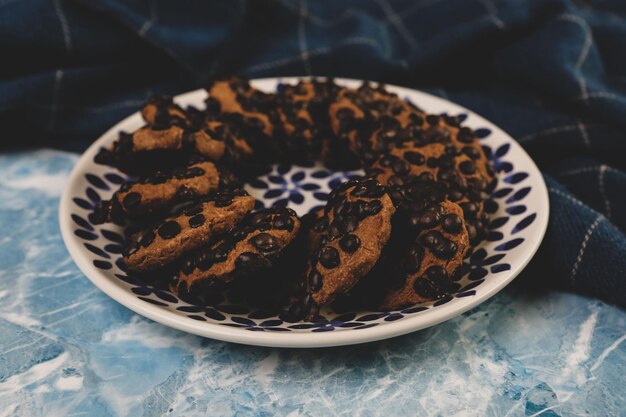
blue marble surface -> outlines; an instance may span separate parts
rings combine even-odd
[[[76,155],[49,151],[0,155],[0,417],[11,416],[205,416],[334,415],[531,416],[620,416],[626,408],[626,312],[593,299],[565,293],[528,291],[523,275],[501,293],[474,310],[438,326],[398,338],[365,345],[316,350],[293,350],[251,347],[209,340],[179,332],[134,314],[97,290],[76,268],[63,245],[57,222],[58,200]]]

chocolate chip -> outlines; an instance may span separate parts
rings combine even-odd
[[[328,229],[327,235],[330,240],[334,240],[339,237],[342,233],[342,232],[337,223],[333,222]]]
[[[435,157],[429,157],[427,161],[427,166],[430,168],[436,168],[438,165],[438,159]]]
[[[447,125],[455,127],[459,127],[460,123],[458,118],[454,116],[445,115],[444,118],[444,120]]]
[[[417,177],[421,180],[426,181],[433,181],[434,179],[434,177],[432,173],[428,172],[423,172]]]
[[[418,152],[412,151],[408,151],[404,153],[404,159],[405,159],[410,163],[414,165],[422,165],[425,163],[425,159],[424,155]]]
[[[311,291],[316,292],[320,290],[323,286],[323,278],[322,274],[318,271],[314,269],[309,273],[308,280]]]
[[[436,230],[430,230],[422,235],[420,238],[420,242],[427,247],[432,248],[437,247],[444,238],[440,232]]]
[[[461,150],[464,154],[473,159],[479,159],[481,155],[480,152],[477,148],[470,146],[464,146]]]
[[[197,214],[201,213],[203,208],[201,204],[196,204],[186,207],[184,207],[182,211],[184,215],[189,216],[193,216]]]
[[[312,227],[315,232],[320,233],[324,232],[328,227],[328,219],[325,217],[321,217],[315,221]]]
[[[425,272],[424,277],[434,285],[434,287],[443,290],[447,289],[450,283],[450,279],[448,274],[446,270],[441,266],[437,265],[433,265],[428,268]]]
[[[439,116],[435,115],[428,115],[426,116],[426,120],[431,126],[435,126],[438,125],[440,118]]]
[[[409,162],[403,159],[402,159],[397,158],[392,164],[392,168],[393,172],[399,175],[404,175],[408,174],[410,170],[410,166]]]
[[[454,214],[449,214],[444,217],[442,222],[444,230],[449,233],[456,234],[460,232],[462,228],[463,224],[462,219],[458,215]]]
[[[374,215],[378,213],[382,210],[383,206],[382,202],[379,200],[373,200],[367,203],[366,202],[364,213],[365,216],[370,216]]]
[[[339,252],[335,248],[327,246],[320,251],[319,256],[319,261],[325,268],[330,269],[334,268],[338,266],[340,262]]]
[[[449,155],[444,155],[439,158],[438,163],[439,167],[443,169],[449,169],[454,167],[455,166],[455,162],[454,157],[453,157]]]
[[[426,299],[432,299],[437,297],[438,293],[433,287],[431,283],[427,280],[423,278],[417,278],[413,284],[413,288],[416,294]]]
[[[440,242],[436,246],[431,248],[433,252],[439,259],[447,260],[453,257],[456,253],[458,248],[456,244],[450,240],[443,237]]]
[[[446,146],[444,150],[445,155],[452,157],[458,156],[460,153],[456,147],[457,146],[450,145],[448,146]]]
[[[400,188],[395,186],[388,188],[387,193],[396,207],[404,200],[404,194]]]
[[[464,217],[467,219],[475,219],[477,215],[479,208],[479,207],[476,203],[472,202],[466,202],[458,204],[463,209]]]
[[[131,192],[127,194],[124,197],[122,201],[123,205],[127,210],[135,207],[138,206],[141,201],[141,194],[137,192]]]
[[[445,143],[449,141],[450,136],[450,132],[444,128],[438,127],[432,127],[425,130],[422,135],[423,139],[427,143]]]
[[[205,219],[204,215],[200,214],[194,216],[189,219],[189,225],[191,228],[195,228],[199,227],[203,225],[206,219]]]
[[[181,186],[180,186],[176,193],[176,199],[180,201],[185,200],[191,199],[195,196],[195,192],[190,188],[184,185],[183,185]]]
[[[226,240],[216,248],[212,252],[210,259],[214,263],[219,263],[223,262],[227,260],[229,254],[234,246],[234,242],[231,240]]]
[[[204,170],[198,167],[190,167],[178,175],[178,178],[185,179],[187,179],[197,177],[205,174]]]
[[[271,235],[267,233],[260,233],[250,238],[250,243],[256,247],[256,248],[262,252],[270,252],[276,249],[278,245],[277,240]]]
[[[440,220],[439,214],[433,210],[428,210],[421,215],[419,223],[422,229],[429,229],[434,227],[438,225]]]
[[[215,199],[215,207],[221,208],[230,206],[233,202],[233,200],[232,195],[226,194],[218,194]]]
[[[379,165],[383,167],[387,167],[391,166],[396,158],[390,155],[386,155],[381,158],[378,163],[379,163]]]
[[[473,130],[467,127],[462,127],[464,128],[461,128],[457,136],[457,138],[460,142],[467,143],[472,143],[474,140],[474,135]]]
[[[193,257],[189,257],[183,262],[181,267],[181,271],[186,274],[190,274],[195,268],[195,262]]]
[[[460,200],[464,197],[464,193],[460,190],[453,188],[451,188],[448,192],[448,199],[453,202],[459,201]]]
[[[239,255],[235,261],[235,266],[244,270],[249,271],[260,269],[264,267],[269,266],[269,261],[260,255],[253,252],[244,252]]]
[[[467,229],[469,239],[472,244],[476,243],[476,241],[478,237],[478,232],[475,226],[471,224],[467,223],[466,224],[466,231]]]
[[[146,180],[145,179],[145,183],[156,185],[162,184],[166,182],[169,179],[168,176],[161,172],[157,172],[151,177]]]
[[[170,239],[174,237],[180,233],[181,229],[180,225],[174,220],[169,220],[161,225],[158,230],[158,234],[164,239]]]
[[[419,126],[423,124],[424,122],[424,121],[423,117],[422,117],[416,113],[412,113],[409,117],[413,123]]]
[[[340,246],[344,251],[348,253],[352,253],[359,249],[361,242],[357,235],[349,234],[342,238],[339,242]]]
[[[294,224],[294,222],[292,218],[288,216],[284,215],[280,215],[274,220],[273,227],[277,229],[290,231],[293,230]]]
[[[154,240],[156,236],[153,230],[148,230],[143,234],[139,243],[140,245],[145,247],[151,244],[153,240]]]
[[[266,212],[258,212],[260,213],[255,213],[250,216],[250,223],[253,227],[262,223],[267,223],[271,221],[272,217],[270,213]]]
[[[356,186],[350,195],[357,197],[376,198],[381,198],[385,191],[384,187],[379,184],[376,180],[370,179],[361,184]]]
[[[467,160],[460,163],[459,168],[462,173],[466,175],[470,175],[474,174],[476,170],[476,166],[474,162],[470,160]]]
[[[411,274],[416,273],[420,269],[425,253],[423,247],[416,245],[412,245],[409,249],[406,257],[403,264],[403,268],[406,273]]]

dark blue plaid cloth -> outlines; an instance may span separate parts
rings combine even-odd
[[[626,0],[482,0],[234,1],[20,0],[0,0],[0,122],[3,146],[45,146],[80,151],[115,122],[134,111],[153,93],[175,94],[200,87],[218,74],[239,73],[251,77],[316,74],[369,79],[419,88],[455,101],[489,118],[509,132],[530,152],[545,174],[550,191],[551,217],[548,232],[539,254],[525,275],[526,282],[575,290],[626,306]]]

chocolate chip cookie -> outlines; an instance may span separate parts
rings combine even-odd
[[[453,283],[451,277],[460,266],[469,246],[469,238],[462,218],[463,212],[457,204],[445,200],[440,203],[431,205],[425,209],[411,213],[418,224],[414,239],[403,248],[402,256],[393,273],[389,275],[391,289],[385,296],[379,308],[386,310],[400,309],[417,303],[440,298],[451,292]]]
[[[391,128],[404,129],[410,124],[415,125],[422,120],[418,115],[418,109],[411,103],[401,99],[396,95],[385,90],[384,86],[380,84],[376,87],[365,82],[359,89],[344,89],[339,92],[336,99],[329,107],[329,112],[332,129],[339,142],[347,142],[350,152],[367,165],[373,157],[377,144],[376,139],[380,134],[380,130],[384,127],[387,132],[391,132]]]
[[[203,298],[201,293],[208,287],[229,282],[238,277],[270,267],[273,261],[279,257],[295,238],[300,229],[300,221],[293,210],[286,208],[275,208],[264,210],[251,214],[239,225],[233,229],[222,239],[207,247],[201,248],[188,256],[182,261],[180,272],[172,287],[183,299]]]
[[[94,159],[96,163],[112,166],[130,175],[141,177],[147,177],[158,171],[168,170],[184,165],[194,156],[200,156],[215,162],[222,160],[226,150],[224,140],[209,129],[190,130],[174,125],[167,127],[155,127],[145,126],[130,134],[121,131],[119,139],[110,149],[102,148]]]
[[[234,76],[227,79],[217,80],[212,83],[207,89],[209,96],[206,100],[207,110],[208,113],[216,114],[220,113],[240,116],[240,120],[245,126],[262,133],[269,139],[273,136],[275,125],[275,99],[273,95],[264,93],[250,86],[247,80]]]
[[[351,180],[341,185],[331,193],[323,215],[316,223],[317,231],[321,232],[318,247],[311,259],[306,278],[308,291],[312,296],[313,302],[318,306],[331,301],[339,294],[346,293],[372,268],[389,238],[391,231],[391,219],[395,211],[395,207],[382,185],[373,180]]]
[[[254,207],[254,198],[249,195],[245,191],[241,190],[220,192],[201,201],[182,208],[178,214],[164,220],[157,225],[132,236],[125,251],[124,262],[130,271],[145,271],[157,269],[178,259],[185,253],[206,244],[218,236],[230,230],[242,220]]]
[[[175,104],[172,97],[164,96],[154,96],[145,104],[143,106],[141,110],[141,115],[148,125],[154,127],[168,127],[174,125],[185,127],[189,125],[189,118],[186,113],[179,105]]]
[[[302,81],[295,85],[285,85],[280,88],[277,100],[277,110],[281,128],[282,141],[284,145],[285,156],[292,162],[301,162],[309,163],[319,159],[323,149],[330,137],[328,114],[327,110],[329,103],[339,89],[332,80],[322,81],[312,80],[310,81]]]
[[[157,173],[141,181],[125,183],[113,196],[110,200],[101,201],[96,207],[90,218],[95,224],[114,221],[119,224],[125,219],[138,217],[161,211],[176,204],[195,198],[205,197],[219,189],[232,189],[240,187],[240,182],[231,172],[222,168],[218,169],[212,162],[198,162],[183,168],[176,169],[168,173]]]

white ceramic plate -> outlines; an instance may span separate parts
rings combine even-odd
[[[415,103],[429,113],[444,113],[460,116],[466,125],[474,129],[498,173],[498,185],[486,207],[491,211],[492,225],[488,238],[475,249],[466,263],[468,272],[458,283],[458,291],[446,298],[397,311],[359,311],[337,314],[327,309],[321,311],[324,319],[314,322],[289,323],[278,317],[240,305],[194,306],[180,300],[173,294],[153,288],[126,275],[121,258],[121,228],[111,224],[94,226],[87,217],[97,200],[109,198],[124,179],[124,175],[112,168],[93,163],[99,148],[111,145],[121,131],[133,131],[143,124],[141,116],[136,113],[122,121],[99,138],[80,158],[72,172],[60,202],[60,225],[65,244],[77,265],[96,286],[115,300],[139,314],[176,329],[215,339],[260,346],[307,347],[337,346],[367,342],[401,335],[440,323],[473,308],[498,292],[521,272],[538,249],[547,227],[549,208],[548,194],[541,173],[526,152],[509,136],[495,125],[461,106],[419,91],[388,85],[389,90]],[[287,203],[301,215],[322,204],[331,187],[355,173],[347,172],[330,172],[322,167],[274,166],[272,173],[262,177],[247,186],[248,191],[267,206]],[[175,97],[178,103],[203,108],[206,91],[198,90]],[[296,83],[296,78],[255,80],[251,84],[264,91],[275,91],[279,83]],[[337,84],[357,87],[361,81],[338,79]]]

